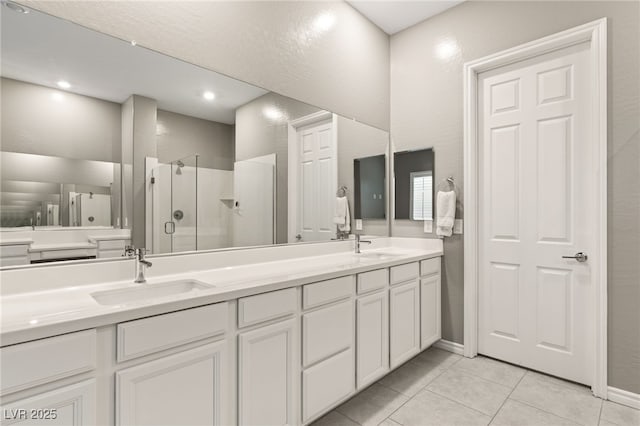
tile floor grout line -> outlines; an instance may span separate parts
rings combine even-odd
[[[450,366],[442,369],[441,373],[439,374],[427,383],[416,392],[413,396],[409,397],[409,399],[402,404],[396,409],[387,416],[383,421],[387,419],[389,419],[395,422],[396,421],[390,418],[394,414],[410,401],[412,400],[421,392],[431,383],[438,378],[448,370],[453,364]],[[406,396],[408,395],[402,394]]]
[[[575,419],[570,419],[561,415],[548,411],[545,409],[531,404],[530,402],[521,400],[516,398],[513,398],[509,397],[511,400],[527,406],[543,412],[554,416],[571,422],[577,425],[580,425],[585,426],[580,423],[575,421]]]
[[[490,382],[496,384],[501,385],[506,387],[510,387],[510,385],[509,385],[492,380],[474,373],[462,367],[458,367],[458,369],[457,370],[473,376]],[[521,367],[519,368],[525,371],[524,372],[523,376],[524,378],[524,376],[528,370],[525,369]],[[522,376],[515,385],[517,386],[522,378]]]
[[[603,408],[604,404],[604,402],[605,401],[601,400],[600,410],[599,411],[598,420],[597,422],[598,426],[599,426],[601,421]]]
[[[522,376],[518,382],[507,396],[498,409],[491,418],[488,424],[489,426],[493,422],[495,418],[502,409],[507,401],[511,398],[510,397],[516,389],[520,384],[526,375],[526,370],[525,372]]]

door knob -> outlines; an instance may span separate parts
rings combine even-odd
[[[578,261],[579,262],[586,262],[588,258],[588,257],[585,253],[581,252],[579,252],[574,255],[575,256],[562,256],[562,258],[567,259],[574,259]]]
[[[297,241],[301,241],[302,239],[302,238],[301,234],[297,234],[295,238],[296,238]]]

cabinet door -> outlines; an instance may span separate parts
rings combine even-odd
[[[295,395],[293,391],[295,367],[298,358],[295,353],[296,343],[295,333],[296,323],[294,318],[240,334],[239,339],[239,424],[244,426],[257,425],[291,425],[296,424],[294,404]]]
[[[420,351],[420,335],[419,288],[418,281],[415,280],[408,283],[397,286],[390,289],[390,363],[392,368],[397,366],[412,357]]]
[[[440,274],[436,274],[421,280],[420,292],[421,302],[421,349],[424,349],[436,342],[441,338],[441,285]]]
[[[95,378],[60,388],[2,406],[2,425],[18,425],[22,426],[33,425],[40,425],[91,426],[97,424],[95,407],[96,401],[96,387]]]
[[[222,341],[203,346],[116,372],[116,424],[121,425],[214,425],[227,424],[228,402],[225,397],[228,395],[226,369],[226,342]]]
[[[389,370],[389,328],[388,305],[388,291],[383,291],[361,298],[357,302],[357,381],[358,389],[363,388],[384,374]]]

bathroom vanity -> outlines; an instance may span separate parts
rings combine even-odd
[[[441,240],[380,238],[360,254],[353,254],[353,241],[274,247],[162,257],[156,257],[146,284],[132,284],[133,265],[132,260],[34,268],[22,272],[34,285],[19,291],[15,271],[2,271],[4,283],[2,305],[1,387],[3,423],[22,414],[35,419],[56,416],[59,423],[79,425],[146,424],[290,425],[310,423],[440,339],[440,273],[442,249]],[[86,282],[65,283],[62,275],[84,277]],[[50,288],[36,281],[48,275]]]

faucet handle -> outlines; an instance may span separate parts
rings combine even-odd
[[[124,253],[123,256],[126,257],[130,257],[136,254],[136,250],[134,246],[132,245],[126,245],[124,249]]]

